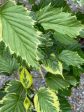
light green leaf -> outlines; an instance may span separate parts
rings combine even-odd
[[[84,63],[84,59],[80,57],[78,53],[76,52],[75,52],[68,50],[63,50],[59,56],[60,61],[61,60],[68,65],[77,66],[79,66],[83,64]]]
[[[3,106],[0,108],[0,112],[25,112],[25,110],[23,104],[24,98],[22,96],[14,94],[8,94],[3,98],[2,102]]]
[[[84,0],[80,0],[80,6],[84,6]]]
[[[49,4],[48,6],[45,7],[39,11],[38,10],[37,17],[37,21],[43,26],[45,30],[51,29],[63,35],[66,35],[72,38],[75,38],[78,34],[79,36],[79,32],[82,28],[82,27],[79,21],[77,21],[76,16],[72,16],[71,13],[66,12],[62,12],[62,9],[51,8]]]
[[[44,65],[43,66],[46,70],[47,71],[53,74],[57,74],[62,75],[62,69],[63,71],[62,63],[58,60],[57,59],[55,55],[54,54],[50,54],[52,55],[47,59],[46,59],[43,61]]]
[[[55,40],[58,41],[63,44],[66,45],[78,44],[78,42],[74,39],[65,34],[66,35],[62,34],[61,34],[57,32],[55,32],[54,35]]]
[[[26,110],[27,112],[30,106],[30,101],[28,97],[26,97],[24,101],[24,106]]]
[[[37,112],[59,112],[59,103],[58,99],[56,95],[52,90],[45,88],[41,88],[35,96],[34,98],[34,102],[35,108]]]
[[[1,7],[0,10],[0,24],[1,22],[0,27],[2,23],[2,36],[0,33],[1,37],[0,40],[3,40],[8,47],[10,48],[12,54],[13,53],[15,52],[18,55],[22,57],[28,64],[33,66],[37,66],[37,49],[39,42],[39,33],[34,29],[33,24],[34,26],[34,21],[32,19],[29,15],[29,12],[21,6],[18,6],[11,2],[9,2],[4,5],[6,6]]]
[[[30,88],[33,82],[33,80],[32,75],[28,72],[26,68],[23,68],[20,74],[20,82],[22,83],[23,87],[27,89]]]

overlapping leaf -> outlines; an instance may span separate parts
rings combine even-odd
[[[66,35],[70,37],[71,38],[75,38],[78,34],[79,36],[79,32],[82,28],[81,25],[79,21],[77,21],[76,16],[72,16],[71,13],[63,12],[62,11],[62,10],[58,8],[59,9],[55,8],[51,8],[49,4],[48,6],[45,7],[39,11],[38,10],[37,17],[37,21],[43,26],[45,30],[51,29],[63,35]]]
[[[62,64],[59,60],[57,60],[55,55],[54,54],[50,54],[52,55],[47,59],[45,59],[43,63],[45,65],[43,66],[46,70],[47,71],[53,74],[57,74],[62,75],[62,69],[63,71]]]
[[[58,75],[56,75],[48,74],[46,77],[46,82],[48,87],[54,90],[57,90],[67,88],[71,85],[75,86],[77,83],[76,79],[72,76],[64,76],[64,78]]]
[[[71,107],[68,101],[65,97],[60,96],[59,99],[60,104],[60,108],[62,112],[71,112]]]
[[[16,80],[12,81],[11,81],[7,86],[5,90],[6,94],[7,93],[0,102],[2,105],[0,109],[0,112],[11,112],[9,111],[18,112],[25,112],[25,109],[23,104],[24,100],[24,95],[22,95],[23,91],[23,88],[20,82]]]
[[[80,35],[83,39],[84,37],[84,29],[80,32]]]
[[[11,73],[18,68],[17,63],[15,59],[8,58],[8,59],[1,56],[0,57],[0,73],[5,72],[5,73],[9,73],[10,74]]]
[[[0,29],[1,27],[0,32],[0,40],[3,40],[5,43],[10,49],[13,54],[14,52],[18,55],[20,56],[25,60],[26,60],[29,65],[36,66],[37,62],[36,63],[37,53],[37,47],[39,43],[38,36],[39,38],[37,31],[33,28],[34,22],[29,16],[29,15],[28,11],[23,8],[22,6],[18,6],[12,3],[13,2],[9,2],[7,3],[2,7],[0,7]]]
[[[5,92],[10,93],[15,93],[19,95],[24,89],[23,88],[22,84],[17,80],[13,80],[8,83],[6,89],[5,87]]]
[[[63,0],[59,1],[61,0],[41,0],[40,3],[40,7],[43,7],[49,4],[50,2],[53,6],[58,7],[63,7],[65,5],[65,1]]]
[[[26,89],[30,88],[33,82],[32,75],[28,72],[26,68],[23,68],[20,74],[20,81],[25,89]]]
[[[34,99],[35,108],[37,112],[59,112],[59,103],[58,99],[56,95],[52,90],[44,88],[41,88],[35,96]]]
[[[75,52],[68,50],[63,50],[59,56],[60,61],[61,60],[68,65],[77,66],[82,65],[84,63],[84,59],[80,57],[78,53],[76,52]]]
[[[10,111],[17,112],[25,112],[25,110],[23,104],[23,100],[22,96],[21,96],[14,94],[7,94],[3,99],[2,101],[3,105],[0,109],[0,112],[12,112]]]
[[[11,74],[12,73],[16,70],[18,69],[19,65],[17,62],[17,60],[13,57],[11,56],[8,48],[5,48],[4,44],[2,41],[0,44],[0,73],[4,72],[5,73]]]
[[[57,32],[55,32],[54,35],[55,40],[58,41],[63,44],[66,45],[78,44],[78,42],[74,39],[65,34],[66,35],[62,34],[61,34]]]

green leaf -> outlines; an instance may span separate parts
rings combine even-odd
[[[14,72],[13,71],[17,69],[18,67],[18,65],[15,59],[13,58],[12,60],[11,58],[5,59],[4,57],[0,56],[0,73],[5,72],[10,74]]]
[[[62,112],[71,112],[71,107],[68,101],[65,97],[59,96],[60,108]]]
[[[4,72],[5,73],[11,74],[16,70],[18,69],[19,65],[17,62],[17,60],[15,58],[11,56],[8,48],[5,48],[4,44],[2,43],[0,43],[0,73]]]
[[[0,39],[1,41],[2,33],[2,26],[1,19],[1,15],[0,18]]]
[[[77,82],[77,79],[76,81],[75,77],[68,75],[63,75],[63,77],[62,77],[58,75],[47,74],[46,77],[46,83],[48,87],[56,91],[59,90],[60,90],[70,87],[72,84],[72,86],[76,86]]]
[[[37,93],[34,98],[34,102],[35,108],[37,112],[59,112],[59,102],[57,97],[55,93],[51,90],[47,88],[41,88]]]
[[[76,40],[72,38],[67,35],[61,34],[57,32],[55,32],[54,35],[55,40],[60,42],[61,43],[65,45],[77,44],[77,41]]]
[[[26,70],[28,69],[23,68],[20,74],[20,82],[22,83],[23,87],[27,89],[30,88],[33,82],[32,75]]]
[[[80,0],[80,6],[84,6],[84,0]]]
[[[43,66],[46,70],[47,71],[53,74],[58,74],[62,75],[62,69],[63,71],[62,64],[59,60],[57,60],[55,55],[53,54],[51,54],[49,58],[44,60],[43,63],[45,64]]]
[[[9,111],[18,112],[25,112],[25,109],[23,104],[25,97],[24,98],[25,95],[23,87],[21,83],[17,80],[12,80],[14,81],[9,82],[6,88],[5,89],[6,94],[2,99],[0,102],[1,105],[0,112],[11,112]]]
[[[13,80],[8,83],[6,89],[5,87],[5,92],[10,93],[14,93],[18,94],[18,95],[22,93],[23,91],[24,90],[22,85],[20,81],[16,80]]]
[[[79,21],[77,21],[76,16],[72,16],[71,13],[66,12],[62,12],[62,9],[59,9],[58,7],[58,9],[50,7],[50,5],[49,5],[45,7],[39,11],[38,11],[37,15],[37,19],[38,23],[42,23],[41,24],[44,28],[46,30],[51,29],[63,35],[66,35],[72,38],[75,38],[78,34],[79,36],[79,33],[82,28],[82,27]]]
[[[61,60],[68,65],[77,66],[79,66],[83,64],[84,63],[84,59],[80,57],[78,53],[76,52],[75,52],[68,50],[63,50],[59,56],[60,61]]]
[[[83,39],[84,37],[84,29],[80,32],[80,35]]]
[[[61,112],[71,112],[71,107],[69,103],[68,98],[71,94],[72,90],[71,88],[67,88],[69,89],[64,89],[59,91],[58,93],[58,97],[59,99]]]
[[[73,67],[73,75],[77,77],[79,77],[80,77],[80,73],[81,75],[84,71],[84,69],[82,67],[78,68],[77,67]],[[79,79],[80,79],[81,78],[79,78]]]
[[[76,86],[78,82],[77,81],[74,76],[66,75],[64,75],[65,80],[71,85],[74,86]]]
[[[34,29],[33,24],[34,26],[34,21],[32,19],[29,15],[30,13],[25,9],[23,8],[25,7],[15,5],[14,3],[10,2],[9,1],[6,5],[0,8],[0,26],[2,26],[2,32],[0,32],[1,33],[2,33],[0,40],[3,40],[8,47],[10,48],[12,54],[13,53],[15,52],[18,55],[22,57],[28,64],[33,66],[37,66],[37,49],[39,42],[39,33]],[[9,4],[12,3],[11,5]]]
[[[61,0],[41,0],[40,3],[40,7],[43,7],[49,4],[49,3],[53,4],[51,5],[57,7],[61,7],[65,6],[65,1],[63,0],[59,1]]]
[[[62,77],[58,75],[47,74],[46,79],[47,86],[52,89],[55,90],[63,89],[69,87],[70,85],[67,81],[67,80]]]
[[[3,105],[0,109],[0,112],[12,112],[10,111],[17,112],[25,112],[25,110],[23,104],[24,98],[22,96],[14,94],[7,94],[3,99],[2,101]]]

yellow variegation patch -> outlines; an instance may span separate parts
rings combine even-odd
[[[27,112],[29,108],[31,103],[30,102],[29,98],[27,96],[24,101],[24,106],[26,110]]]
[[[23,68],[20,74],[20,82],[22,83],[23,87],[27,89],[30,88],[33,82],[32,75],[28,72],[26,68]]]
[[[60,108],[59,110],[59,103],[58,98],[55,93],[55,92],[47,88],[41,88],[35,96],[34,98],[34,102],[35,108],[37,112],[59,112]]]

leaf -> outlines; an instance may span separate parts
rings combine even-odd
[[[25,112],[25,110],[23,104],[24,98],[22,96],[14,94],[7,94],[3,99],[2,101],[3,105],[0,109],[0,112],[12,112],[10,111],[17,112]]]
[[[13,80],[8,83],[6,89],[5,87],[5,92],[10,93],[14,93],[18,94],[18,95],[22,93],[23,91],[24,90],[22,85],[20,81],[16,80]]]
[[[70,37],[67,35],[61,34],[57,32],[55,32],[54,35],[55,40],[56,40],[65,45],[77,44],[78,42],[74,39]]]
[[[84,63],[84,59],[80,57],[78,53],[76,52],[75,52],[68,50],[64,50],[60,53],[59,58],[61,60],[68,65],[77,66],[82,65]]]
[[[40,3],[40,7],[43,7],[49,4],[49,3],[53,4],[51,5],[57,7],[61,7],[65,6],[65,1],[63,0],[59,1],[61,0],[41,0]]]
[[[22,83],[23,87],[27,89],[30,88],[33,82],[32,75],[26,70],[28,69],[23,68],[20,74],[20,82]]]
[[[80,6],[84,6],[84,0],[80,0]]]
[[[0,18],[0,40],[1,42],[2,32],[2,26],[1,19],[1,15]]]
[[[48,89],[44,88],[41,88],[35,96],[34,98],[34,102],[35,108],[37,112],[59,112],[59,102],[57,97],[55,93],[51,90],[47,88]]]
[[[24,94],[25,96],[24,91],[22,84],[17,80],[12,80],[14,81],[9,82],[6,88],[5,89],[6,94],[2,99],[0,102],[0,104],[2,104],[0,108],[0,112],[11,112],[9,111],[18,112],[25,112],[25,109],[23,104],[24,100]]]
[[[71,107],[68,101],[65,97],[60,96],[59,99],[60,104],[60,108],[62,112],[71,112]]]
[[[0,73],[5,72],[10,74],[11,73],[16,69],[17,69],[17,63],[15,59],[13,59],[13,60],[9,58],[9,59],[6,60],[5,58],[0,56]],[[15,65],[16,65],[16,66],[15,67]]]
[[[70,85],[67,81],[67,80],[62,77],[58,75],[47,74],[46,79],[47,86],[52,89],[55,90],[63,89],[69,87]]]
[[[82,27],[79,21],[77,21],[76,16],[72,16],[71,13],[66,12],[62,12],[62,9],[49,7],[51,6],[49,5],[43,8],[39,11],[38,11],[37,15],[37,19],[38,23],[42,23],[41,24],[44,28],[46,30],[51,29],[63,35],[66,35],[72,38],[75,38],[78,34],[79,36],[79,33],[82,28]]]
[[[43,66],[46,70],[47,71],[53,74],[58,74],[62,75],[62,69],[63,71],[62,64],[59,60],[57,60],[55,55],[53,54],[51,54],[49,58],[44,60],[43,63],[45,64]]]
[[[80,30],[80,35],[83,39],[84,37],[84,28],[81,32]]]
[[[0,89],[0,100],[4,97],[5,93],[4,89],[2,89],[4,88]],[[1,108],[1,103],[0,106]]]
[[[27,112],[30,106],[30,101],[28,97],[26,97],[24,101],[24,106],[26,110]]]
[[[58,97],[59,99],[61,112],[71,112],[72,108],[71,110],[71,105],[69,104],[68,97],[71,95],[72,89],[70,88],[62,90],[61,89],[58,93]]]
[[[74,76],[66,75],[64,75],[65,80],[71,85],[74,86],[76,86],[78,82],[77,81]]]
[[[77,77],[80,77],[80,73],[81,75],[84,71],[84,69],[82,67],[78,68],[77,67],[73,67],[73,75]],[[80,78],[79,79],[80,81]]]
[[[52,74],[48,74],[46,75],[46,83],[49,88],[53,89],[53,90],[57,91],[57,90],[61,90],[70,87],[72,85],[72,86],[76,86],[77,83],[77,80],[73,76],[70,76],[70,75],[63,75],[63,77],[59,76],[59,75],[52,75]],[[63,78],[64,77],[64,78]]]
[[[11,56],[8,48],[4,48],[6,47],[2,44],[4,43],[0,43],[0,73],[4,72],[5,73],[11,74],[18,69],[19,65],[20,64],[16,62],[18,61],[13,57]]]
[[[22,59],[26,60],[26,61],[29,65],[36,66],[37,66],[37,48],[39,43],[40,43],[38,39],[39,39],[39,33],[34,29],[33,24],[34,26],[34,22],[31,17],[30,19],[29,13],[28,11],[23,8],[25,7],[15,5],[13,2],[8,2],[7,4],[0,8],[0,24],[1,22],[0,27],[2,24],[2,36],[0,33],[1,37],[0,40],[3,40],[5,43],[7,47],[8,45],[9,49],[10,47],[11,53],[16,53],[18,55],[22,57]]]

